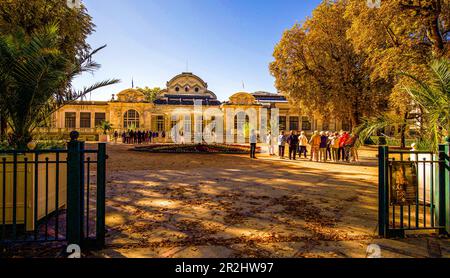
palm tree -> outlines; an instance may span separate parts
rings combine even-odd
[[[36,32],[31,36],[26,36],[24,32],[19,30],[13,34],[0,35],[0,109],[7,120],[12,132],[9,138],[9,143],[16,148],[23,149],[32,139],[32,133],[34,129],[44,123],[51,115],[63,106],[71,103],[99,88],[120,82],[116,78],[96,83],[79,91],[75,90],[71,84],[73,79],[85,72],[93,72],[101,66],[92,60],[92,56],[105,47],[101,47],[89,53],[78,54],[75,58],[66,56],[58,48],[59,42],[58,29],[57,25],[49,25]]]
[[[412,103],[411,107],[418,107],[421,112],[420,118],[422,118],[421,131],[419,144],[426,146],[431,145],[432,148],[436,150],[439,143],[442,143],[443,134],[447,133],[447,140],[449,140],[450,122],[450,62],[448,59],[434,60],[430,65],[429,73],[425,82],[415,76],[405,73],[401,74],[413,80],[415,84],[404,89],[412,99]],[[377,131],[390,126],[401,126],[402,147],[405,147],[406,132],[413,125],[417,124],[410,121],[418,118],[409,118],[407,112],[405,116],[394,112],[381,113],[377,116],[364,120],[362,124],[356,128],[355,132],[360,134],[361,140],[365,140]]]
[[[384,112],[370,118],[363,118],[361,124],[355,128],[353,132],[359,135],[360,141],[364,142],[371,136],[379,131],[392,126],[396,126],[400,127],[401,144],[400,145],[401,149],[406,147],[406,133],[410,126],[410,123],[406,117],[393,112]]]
[[[102,130],[103,134],[103,135],[107,135],[108,131],[111,131],[113,127],[111,123],[108,121],[103,121],[96,127]]]
[[[415,76],[405,73],[402,74],[413,80],[416,85],[409,87],[405,89],[411,97],[414,103],[420,107],[423,111],[423,117],[425,118],[430,139],[434,148],[437,149],[438,144],[443,143],[444,134],[447,134],[447,140],[450,140],[450,60],[443,58],[445,59],[436,60],[431,63],[428,75],[426,80],[422,80]]]

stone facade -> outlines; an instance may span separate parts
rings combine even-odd
[[[190,114],[192,131],[195,131],[194,122],[195,113],[193,104],[201,104],[203,109],[211,109],[222,112],[224,132],[233,133],[239,120],[245,119],[245,122],[251,122],[252,127],[258,130],[264,125],[270,127],[273,108],[277,108],[279,116],[279,129],[287,131],[292,130],[303,130],[309,133],[315,130],[331,130],[350,129],[341,122],[336,120],[323,121],[318,117],[303,114],[292,106],[283,95],[264,92],[257,92],[253,93],[241,92],[235,93],[225,102],[220,102],[214,93],[208,89],[208,84],[199,77],[191,73],[183,73],[172,78],[156,100],[152,102],[146,102],[144,94],[134,89],[128,89],[119,93],[109,101],[95,101],[91,102],[81,101],[74,104],[65,106],[53,115],[52,127],[43,128],[39,131],[52,136],[66,137],[69,132],[73,130],[79,131],[82,137],[87,140],[95,140],[100,131],[96,128],[101,121],[109,121],[113,126],[114,130],[121,132],[129,129],[146,130],[167,134],[165,141],[171,141],[170,133],[176,121],[183,121],[185,128],[189,129],[186,116],[178,117],[177,114]],[[267,123],[261,123],[261,113],[267,113]],[[239,113],[245,113],[247,117],[239,117]]]

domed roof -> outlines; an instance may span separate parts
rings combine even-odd
[[[208,96],[214,99],[217,99],[217,96],[213,92],[208,90],[208,84],[202,79],[196,75],[192,73],[188,72],[184,72],[172,78],[171,80],[167,82],[167,88],[161,91],[166,97],[167,95],[171,96],[176,95],[183,96],[183,97],[192,95],[195,96]]]
[[[135,89],[129,88],[130,89],[126,89],[117,94],[118,100],[122,102],[141,102],[145,100],[145,95],[141,92]]]
[[[228,99],[230,100],[229,102],[230,104],[241,105],[252,105],[257,103],[256,98],[251,94],[247,92],[238,92],[234,94]]]
[[[178,84],[184,86],[182,85],[192,84],[196,84],[204,88],[206,90],[208,86],[206,82],[198,76],[190,72],[184,72],[174,77],[169,81],[167,83],[167,87],[170,87]]]

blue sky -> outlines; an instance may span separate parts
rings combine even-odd
[[[110,100],[111,95],[130,87],[133,77],[135,86],[165,87],[166,82],[176,75],[186,70],[188,63],[188,70],[204,79],[209,84],[209,89],[215,92],[220,100],[225,100],[235,92],[243,90],[242,81],[245,85],[245,91],[252,92],[260,90],[275,92],[274,80],[269,71],[268,66],[273,59],[272,55],[274,47],[281,38],[283,31],[304,20],[321,1],[317,0],[83,0],[96,26],[96,32],[87,39],[93,48],[105,44],[109,46],[96,56],[95,60],[103,66],[94,75],[86,74],[74,81],[74,87],[79,88],[107,78],[118,78],[122,80],[121,84],[99,90],[92,94],[91,100]]]

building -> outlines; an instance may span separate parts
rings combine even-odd
[[[280,94],[261,92],[250,93],[240,92],[233,94],[228,101],[220,102],[214,92],[210,91],[206,82],[199,77],[189,72],[185,72],[176,76],[167,82],[166,88],[162,90],[159,97],[153,102],[146,101],[144,94],[134,89],[127,89],[117,94],[109,101],[81,101],[63,107],[52,116],[52,122],[50,127],[38,130],[53,138],[67,138],[69,133],[74,130],[79,131],[83,140],[97,140],[99,132],[98,125],[103,121],[108,121],[112,124],[114,129],[120,132],[131,129],[138,130],[149,130],[170,135],[165,137],[164,141],[171,142],[170,133],[177,121],[183,121],[183,127],[185,131],[195,131],[194,120],[195,115],[194,104],[201,104],[204,109],[212,109],[223,113],[223,127],[226,132],[236,134],[233,130],[237,130],[237,126],[250,122],[248,111],[252,111],[256,117],[256,122],[252,125],[259,130],[263,124],[270,125],[270,120],[265,123],[261,123],[261,114],[266,108],[269,114],[267,118],[271,120],[273,108],[278,108],[279,130],[303,130],[309,133],[315,130],[349,130],[348,126],[336,120],[323,121],[316,117],[309,115],[303,115],[299,110],[291,106],[286,98]],[[201,119],[203,127],[208,123],[208,119]],[[242,117],[238,116],[241,112],[247,115]],[[225,119],[235,119],[230,122]]]

